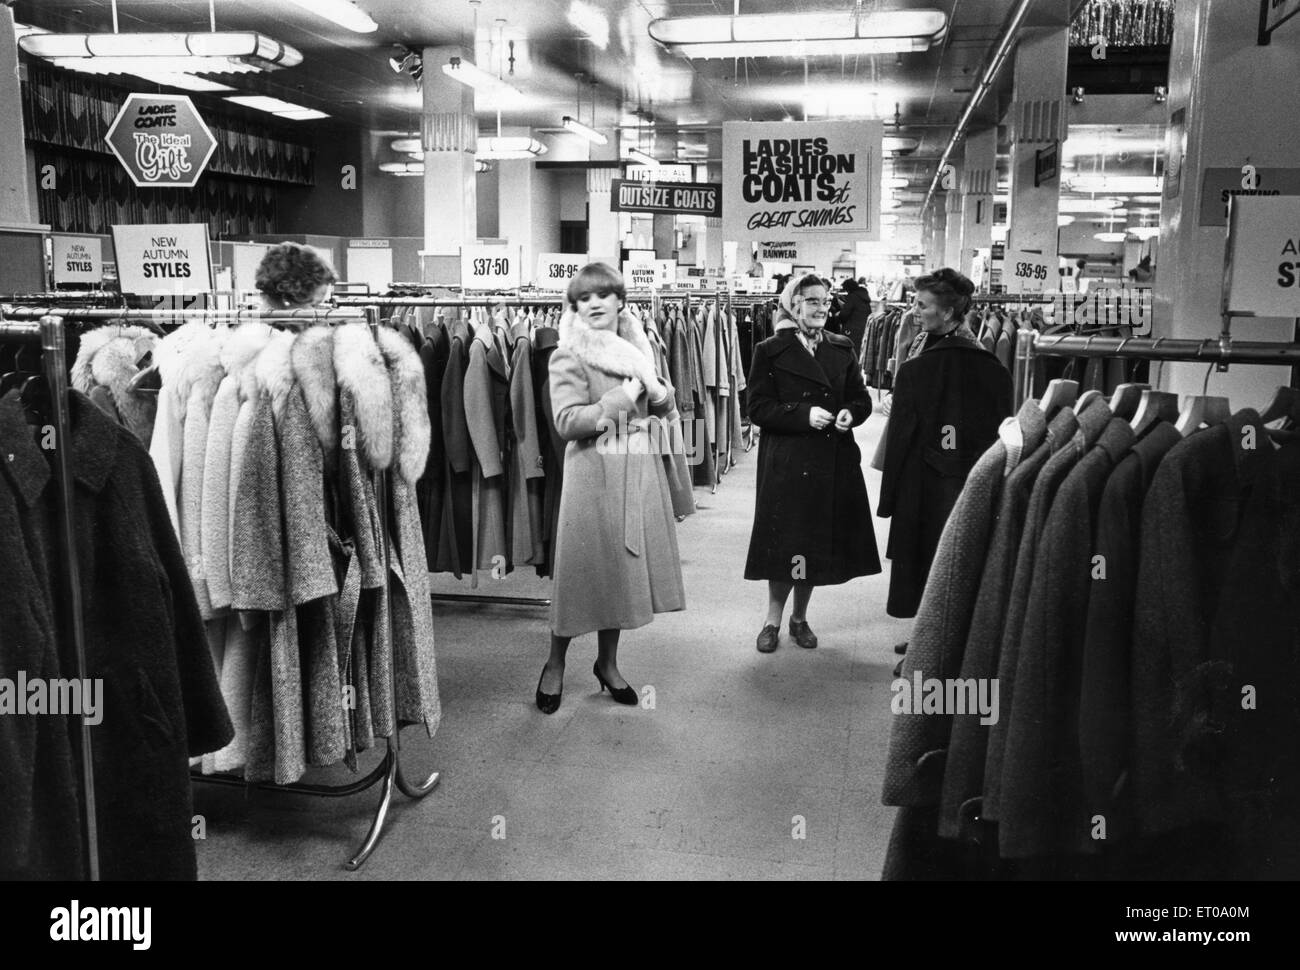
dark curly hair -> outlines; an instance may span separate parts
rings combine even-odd
[[[318,288],[336,281],[337,277],[331,267],[308,247],[292,242],[286,242],[269,248],[257,268],[255,280],[256,288],[273,300],[294,305],[308,304]]]
[[[973,281],[957,271],[947,267],[936,270],[934,273],[918,277],[914,283],[915,290],[930,293],[941,307],[953,310],[955,319],[962,319],[969,308],[975,288]]]

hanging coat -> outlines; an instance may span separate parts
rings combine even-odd
[[[514,566],[543,563],[545,555],[543,513],[545,473],[533,382],[532,348],[526,320],[522,319],[512,329],[512,361],[509,386],[510,404],[509,408],[512,463],[509,486],[511,560]]]
[[[655,424],[676,414],[672,391],[658,404],[650,406],[646,392],[633,402],[622,386],[627,377],[654,378],[653,353],[640,325],[627,313],[620,314],[619,333],[591,330],[571,311],[560,324],[560,344],[550,361],[551,391],[556,427],[566,441],[564,487],[561,499],[551,611],[552,632],[561,636],[576,636],[603,629],[633,629],[650,623],[655,614],[686,609],[671,497],[661,454],[654,452]]]
[[[506,433],[509,392],[509,379],[504,361],[493,337],[490,325],[481,327],[470,344],[464,391],[464,409],[473,448],[471,471],[474,532],[474,569],[497,570],[497,574],[511,562],[506,520],[507,496],[506,470],[510,461]]]
[[[447,479],[445,466],[447,459],[442,423],[442,385],[447,365],[450,349],[446,328],[439,323],[428,327],[428,338],[420,348],[419,353],[425,372],[427,404],[432,431],[430,451],[423,477],[417,485],[417,491],[427,559],[430,564],[436,564],[443,523]]]
[[[885,442],[885,455],[878,515],[892,518],[887,553],[892,562],[887,613],[898,618],[915,616],[942,530],[973,465],[997,438],[998,425],[1013,412],[1013,395],[1010,374],[963,328],[945,337],[928,343],[925,350],[899,368]]]
[[[855,428],[871,414],[871,402],[847,338],[824,333],[814,358],[789,326],[756,346],[748,383],[750,420],[763,429],[759,449],[755,514],[745,572],[746,580],[802,581],[813,585],[837,585],[855,577],[880,573],[881,567],[869,515],[869,502],[861,467],[861,453],[851,432],[813,429],[808,422],[812,406],[819,406],[836,415],[843,409],[851,411]]]
[[[540,444],[545,487],[543,514],[543,535],[544,559],[537,569],[539,576],[547,577],[553,575],[555,541],[558,530],[560,498],[562,494],[565,446],[565,442],[556,429],[550,389],[549,363],[558,343],[558,330],[548,326],[535,330],[533,348],[535,393],[541,440]]]
[[[474,572],[472,557],[474,535],[473,526],[471,464],[474,450],[470,441],[464,397],[465,376],[468,363],[468,347],[471,337],[468,324],[459,319],[446,327],[449,340],[447,362],[442,381],[441,400],[442,437],[446,458],[446,480],[444,488],[443,515],[437,556],[432,568],[436,571],[451,571],[459,579],[464,572]]]

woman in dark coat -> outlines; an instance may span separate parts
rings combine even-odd
[[[886,437],[879,515],[893,518],[886,554],[892,561],[887,613],[904,619],[916,615],[941,532],[975,462],[996,439],[1000,422],[1014,412],[1011,376],[994,355],[985,349],[963,322],[975,285],[957,271],[945,268],[917,279],[915,317],[921,329],[896,377]]]
[[[756,346],[748,382],[750,419],[761,428],[754,521],[744,578],[769,581],[768,615],[756,645],[761,653],[776,650],[784,607],[792,589],[795,595],[789,631],[800,647],[813,648],[818,644],[805,616],[814,586],[840,584],[858,576],[880,573],[881,567],[869,518],[869,502],[853,428],[866,421],[872,404],[848,338],[823,332],[829,309],[829,291],[817,276],[793,280],[781,298],[785,316],[775,335]]]
[[[861,356],[863,338],[872,312],[872,304],[867,290],[858,284],[856,280],[849,278],[843,282],[844,296],[840,304],[839,317],[839,332],[852,341],[855,359]]]

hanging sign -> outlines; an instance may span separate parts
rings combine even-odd
[[[1227,270],[1225,275],[1224,312],[1270,317],[1300,318],[1300,195],[1268,198],[1242,197],[1233,198],[1227,245]]]
[[[494,290],[519,288],[521,276],[519,250],[506,246],[488,246],[477,245],[461,247],[461,284],[463,290]]]
[[[98,237],[84,237],[53,235],[52,240],[54,284],[83,284],[100,285],[103,279],[102,242]]]
[[[1054,141],[1050,146],[1036,151],[1035,156],[1035,172],[1034,185],[1037,187],[1057,177],[1059,173],[1059,142]]]
[[[611,188],[611,211],[690,215],[718,217],[722,211],[722,186],[709,183],[674,183],[644,182],[614,179]]]
[[[588,256],[576,254],[544,253],[538,256],[534,285],[539,289],[556,290],[566,290],[569,282],[581,268],[590,262]]]
[[[747,241],[778,236],[830,233],[866,240],[879,240],[881,165],[883,123],[879,121],[843,122],[726,122],[723,126],[723,239]]]
[[[121,292],[139,295],[173,294],[180,295],[205,294],[213,289],[207,224],[111,226]]]
[[[693,166],[688,164],[661,164],[657,166],[652,166],[643,164],[627,163],[624,168],[624,179],[632,181],[653,182],[688,183],[695,181]]]
[[[1049,280],[1054,281],[1057,274],[1056,268],[1051,266],[1041,254],[1015,250],[1007,252],[1003,278],[1003,283],[1008,293],[1040,293],[1048,286]]]
[[[1300,195],[1300,168],[1259,168],[1246,166],[1206,168],[1203,178],[1199,222],[1200,226],[1226,226],[1229,202],[1233,197],[1252,196],[1270,197]]]
[[[1272,34],[1284,23],[1300,13],[1300,0],[1261,0],[1261,11],[1259,45],[1270,45]]]
[[[130,94],[104,138],[137,187],[194,188],[216,148],[215,139],[188,97],[175,95]]]
[[[623,265],[623,273],[627,290],[641,290],[665,287],[673,287],[677,281],[677,261],[660,259],[638,254],[630,257]]]
[[[794,241],[760,241],[758,245],[758,251],[757,258],[764,263],[771,261],[792,263],[799,259],[798,243]]]

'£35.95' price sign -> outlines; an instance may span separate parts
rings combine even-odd
[[[513,289],[520,287],[520,256],[518,248],[497,245],[493,246],[464,246],[461,251],[461,284],[463,290],[490,290]]]
[[[1007,251],[1003,275],[1003,283],[1008,293],[1040,293],[1049,287],[1049,279],[1054,286],[1056,269],[1050,266],[1047,260],[1039,254],[1015,250]]]

